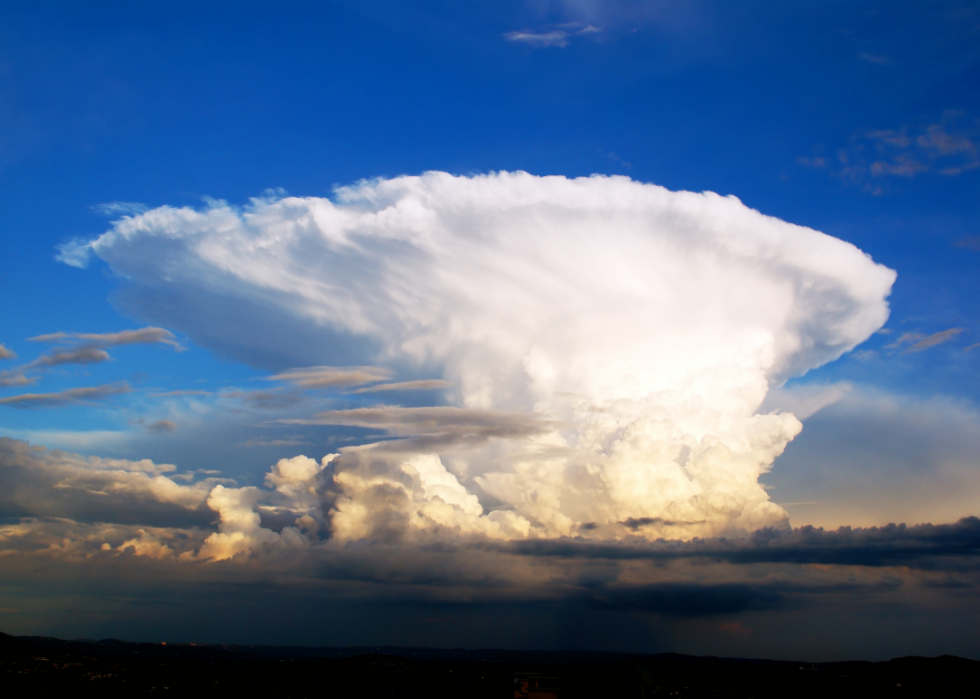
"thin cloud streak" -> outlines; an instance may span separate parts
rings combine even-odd
[[[569,24],[556,25],[536,30],[529,30],[508,32],[503,35],[506,41],[525,44],[535,48],[541,48],[556,47],[563,48],[567,46],[572,38],[587,35],[601,33],[601,29],[590,24],[584,25],[580,23],[567,23]]]
[[[418,380],[402,382],[382,384],[365,388],[358,389],[353,393],[366,393],[386,391],[434,390],[452,387],[453,383],[439,379],[431,379],[429,380]]]
[[[75,350],[57,350],[42,356],[28,364],[26,368],[41,367],[52,367],[67,364],[79,364],[83,365],[100,363],[110,360],[109,354],[103,350],[90,347],[83,347]]]
[[[23,394],[0,399],[0,404],[20,409],[36,409],[94,403],[116,396],[130,393],[131,389],[128,383],[122,382],[102,386],[68,389],[60,392],[40,394]]]
[[[951,328],[944,331],[938,332],[931,335],[925,335],[921,333],[905,333],[898,338],[895,342],[884,346],[889,349],[898,349],[908,345],[903,351],[903,353],[917,353],[948,342],[953,340],[966,329],[964,328]]]
[[[390,378],[390,372],[383,368],[365,366],[359,367],[337,367],[319,366],[317,367],[295,368],[269,377],[265,380],[287,382],[303,389],[325,389],[352,386],[380,381]]]
[[[64,342],[83,343],[83,347],[100,348],[108,348],[136,344],[162,344],[171,346],[178,351],[185,349],[176,339],[172,332],[158,327],[146,327],[141,329],[120,331],[115,333],[71,333],[61,332],[46,334],[28,338],[31,342],[54,343]]]

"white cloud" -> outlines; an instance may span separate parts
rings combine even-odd
[[[134,202],[114,201],[95,205],[91,208],[96,212],[108,216],[129,216],[141,214],[149,209],[145,204]]]
[[[825,408],[836,403],[846,396],[853,388],[847,382],[827,385],[812,385],[796,386],[792,388],[778,387],[770,390],[760,410],[764,412],[778,411],[792,413],[801,420],[805,420]]]
[[[513,31],[505,33],[504,37],[507,41],[521,43],[537,48],[557,47],[564,48],[573,37],[601,33],[601,29],[590,24],[583,24],[575,22],[541,28],[535,30]]]
[[[83,269],[87,267],[90,257],[90,249],[89,244],[77,239],[58,245],[56,248],[57,252],[55,256],[56,260],[72,267]]]
[[[628,521],[644,521],[643,536],[692,537],[785,525],[786,517],[757,482],[801,427],[793,414],[757,414],[770,387],[837,358],[884,325],[893,274],[849,243],[751,211],[734,197],[666,190],[620,177],[562,178],[510,173],[465,178],[432,172],[422,176],[370,181],[337,190],[337,201],[315,198],[256,199],[242,211],[217,202],[204,210],[164,207],[115,222],[90,248],[129,282],[121,295],[134,311],[181,329],[200,343],[227,348],[260,364],[274,352],[307,359],[304,365],[345,364],[344,354],[375,366],[405,367],[450,381],[452,407],[334,411],[307,422],[371,426],[409,438],[382,446],[383,477],[349,477],[337,493],[360,513],[384,519],[408,502],[445,505],[468,528],[475,514],[408,485],[417,459],[432,456],[463,477],[459,485],[481,500],[485,518],[514,516],[542,535],[632,536]],[[336,385],[338,368],[319,368],[328,385]],[[276,378],[302,383],[302,373],[286,372]],[[346,451],[337,473],[362,472],[361,465],[345,470]],[[386,369],[356,381],[388,378]]]
[[[18,356],[13,351],[8,349],[2,344],[0,344],[0,360],[5,359],[14,359]]]
[[[552,46],[563,47],[567,46],[569,36],[567,32],[560,30],[553,30],[540,32],[528,31],[514,31],[503,34],[507,41],[525,43],[537,47],[548,47]]]

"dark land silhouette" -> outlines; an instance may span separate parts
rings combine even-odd
[[[44,696],[62,692],[95,691],[100,696],[223,696],[283,698],[442,697],[513,699],[516,677],[545,677],[561,699],[593,697],[830,697],[930,697],[972,694],[980,676],[980,662],[951,656],[899,658],[884,662],[861,661],[813,663],[689,656],[674,654],[643,655],[570,651],[450,650],[423,648],[379,647],[342,648],[140,643],[111,640],[65,640],[43,637],[15,637],[0,633],[0,682],[6,696]]]

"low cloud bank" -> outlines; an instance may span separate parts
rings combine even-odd
[[[356,410],[317,415],[308,424],[372,425],[405,439],[342,454],[331,466],[336,494],[334,537],[390,536],[389,523],[403,519],[431,527],[505,537],[706,538],[788,525],[786,511],[771,502],[758,480],[802,427],[790,413],[758,413],[769,388],[841,356],[883,325],[894,273],[844,241],[755,212],[733,197],[673,191],[615,176],[570,179],[511,172],[465,178],[430,172],[422,176],[370,181],[338,189],[335,198],[255,199],[243,210],[218,202],[203,210],[163,207],[124,217],[87,248],[129,281],[121,296],[134,312],[251,362],[315,368],[278,374],[298,386],[340,386],[408,372],[440,377],[454,386],[444,392],[448,406],[432,409],[379,407],[378,420]],[[336,373],[341,364],[391,367],[372,374],[362,366]],[[434,477],[449,490],[435,491],[425,484]]]
[[[392,480],[390,465],[372,447],[316,460],[301,456],[277,461],[260,486],[239,487],[231,481],[178,473],[173,465],[79,456],[4,438],[0,440],[0,553],[6,586],[57,588],[60,580],[83,581],[96,597],[172,594],[179,614],[187,614],[188,599],[222,590],[223,601],[250,599],[257,589],[274,601],[301,594],[309,603],[406,605],[419,609],[478,609],[490,605],[526,605],[578,614],[640,614],[651,620],[731,619],[733,615],[837,610],[837,614],[869,602],[919,613],[971,605],[980,586],[980,519],[969,517],[952,524],[858,528],[759,529],[749,537],[650,541],[642,533],[603,542],[586,536],[527,538],[526,524],[513,510],[481,514],[481,505],[431,454],[401,461],[404,479]]]

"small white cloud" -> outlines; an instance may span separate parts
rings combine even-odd
[[[557,25],[552,25],[534,30],[514,31],[505,33],[504,37],[506,41],[521,43],[537,48],[558,47],[564,48],[573,37],[599,33],[603,30],[590,24],[586,25],[576,22]]]
[[[505,33],[504,36],[507,41],[525,43],[535,47],[549,47],[553,46],[564,47],[568,45],[568,33],[560,30],[553,30],[548,32],[518,31]]]
[[[2,344],[0,344],[0,360],[5,359],[14,359],[18,356],[13,351],[8,349]]]
[[[78,239],[74,239],[70,241],[57,246],[56,260],[70,266],[82,269],[86,268],[88,264],[90,256],[90,243]]]
[[[141,214],[149,209],[145,204],[134,202],[114,201],[112,202],[98,204],[91,207],[97,213],[107,216],[129,216]]]

